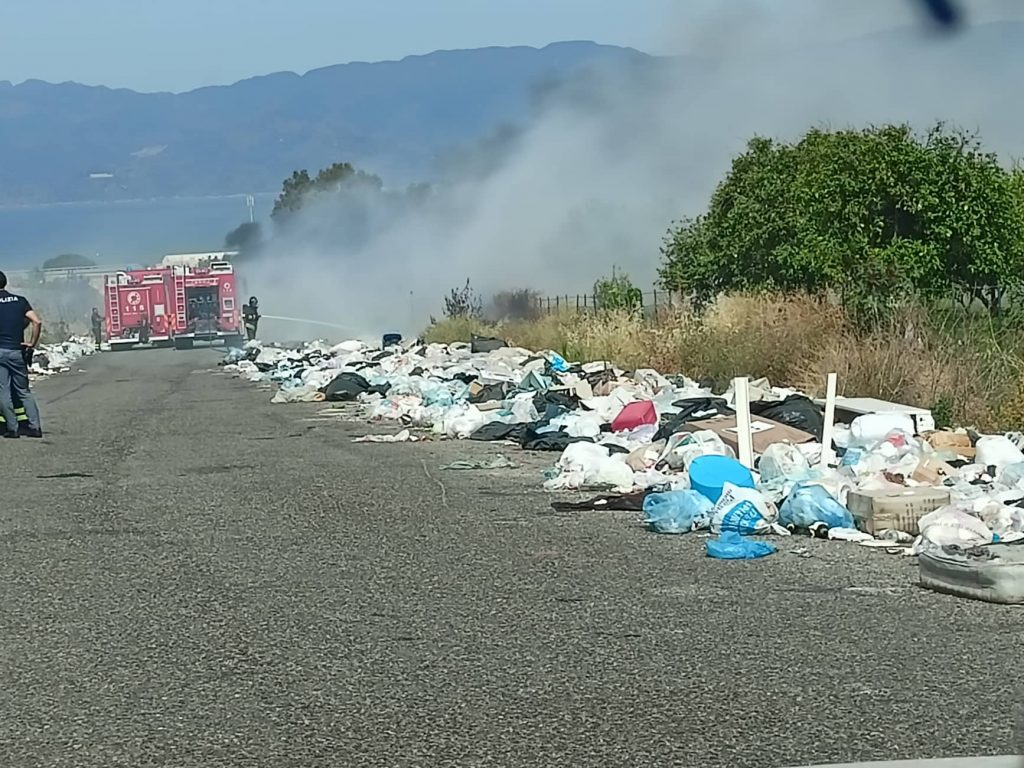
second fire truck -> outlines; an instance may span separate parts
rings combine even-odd
[[[119,272],[105,278],[104,297],[107,336],[112,350],[128,349],[140,344],[190,349],[196,341],[212,342],[220,340],[229,345],[242,345],[241,307],[233,265],[227,262],[212,262],[203,267],[181,266],[164,266]]]

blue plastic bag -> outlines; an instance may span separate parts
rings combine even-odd
[[[648,494],[644,500],[643,507],[646,522],[651,530],[658,533],[678,534],[706,528],[710,525],[713,504],[701,494],[691,489]]]
[[[777,551],[775,546],[767,542],[755,541],[744,537],[733,531],[727,531],[722,533],[718,539],[709,539],[705,544],[708,557],[730,560],[755,559],[770,555]]]
[[[797,483],[780,508],[779,523],[784,526],[804,530],[818,524],[823,524],[828,528],[855,528],[855,523],[852,514],[824,488],[820,485],[808,483]]]
[[[570,367],[567,361],[562,356],[555,352],[551,352],[548,360],[553,371],[560,373],[564,373],[568,371]]]

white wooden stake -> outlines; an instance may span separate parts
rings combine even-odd
[[[824,469],[831,463],[835,461],[835,453],[832,445],[837,388],[837,373],[830,373],[827,377],[827,383],[822,442],[820,465]]]
[[[753,452],[749,403],[749,379],[745,377],[733,379],[735,402],[739,461],[748,468],[753,469]]]

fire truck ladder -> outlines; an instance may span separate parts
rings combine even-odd
[[[184,270],[176,270],[173,278],[174,286],[176,325],[178,330],[185,331],[187,319],[186,312],[186,301],[185,278]]]
[[[114,288],[109,293],[109,305],[110,335],[113,336],[119,335],[121,331],[121,322],[119,302],[119,295],[118,276],[112,278],[108,278],[108,287]]]

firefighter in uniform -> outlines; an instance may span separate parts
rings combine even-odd
[[[258,297],[252,296],[242,310],[243,317],[243,321],[248,341],[253,341],[256,337],[259,321],[261,317],[258,310]]]
[[[103,319],[96,308],[92,308],[91,323],[95,344],[98,350],[102,342],[103,328]]]

